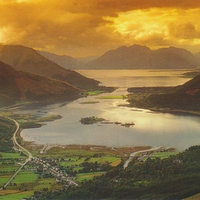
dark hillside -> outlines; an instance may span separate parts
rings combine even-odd
[[[80,90],[69,84],[65,82],[55,80],[42,76],[31,74],[13,69],[12,67],[0,61],[0,106],[8,105],[21,100],[36,101],[47,101],[65,99],[73,99],[78,97]]]
[[[128,101],[129,101],[131,106],[134,106],[147,108],[166,109],[169,111],[174,109],[190,111],[200,111],[200,75],[196,76],[196,77],[182,85],[181,86],[173,87],[170,90],[166,88],[166,89],[163,88],[161,94],[159,87],[157,91],[155,87],[153,91],[147,95],[142,97],[138,100],[139,99],[136,99],[134,95],[130,95]],[[134,88],[129,90],[130,91],[134,91]],[[137,87],[137,91],[139,90]],[[148,90],[148,88],[145,89]],[[151,89],[150,87],[149,90]],[[142,93],[142,88],[141,91]]]
[[[69,83],[77,87],[84,89],[89,89],[94,88],[98,86],[99,82],[92,79],[87,78],[74,71],[67,69],[62,68],[62,67],[55,63],[49,60],[41,55],[36,51],[31,48],[26,47],[18,45],[0,45],[0,60],[5,63],[19,70],[25,71],[26,72],[43,76],[46,76],[64,81]]]

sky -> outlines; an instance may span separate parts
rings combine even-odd
[[[5,44],[18,44],[34,48],[35,49],[51,52],[62,55],[68,55],[74,57],[99,56],[111,49],[115,49],[121,46],[130,46],[134,44],[138,44],[150,47],[152,49],[173,46],[186,49],[194,53],[200,52],[200,0],[0,0],[0,43]]]

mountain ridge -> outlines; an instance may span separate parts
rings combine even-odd
[[[28,73],[14,69],[14,68],[0,61],[0,107],[13,104],[19,101],[44,101],[46,102],[64,100],[69,100],[78,98],[81,91],[68,83],[56,80],[46,77]]]
[[[185,49],[177,48],[176,47],[162,48],[156,50],[152,50],[148,47],[134,44],[134,45],[128,47],[124,46],[118,48],[114,50],[110,50],[106,52],[98,58],[86,64],[84,68],[91,69],[175,69],[192,68],[196,68],[200,64],[193,54]]]
[[[78,73],[74,71],[69,69],[65,69],[57,64],[49,60],[43,56],[41,55],[35,50],[31,48],[20,45],[0,45],[0,60],[5,63],[19,70],[38,75],[45,76],[67,82],[68,83],[82,89],[90,89],[94,88],[98,86],[99,82],[93,79],[89,78],[87,78]]]
[[[58,55],[53,53],[42,51],[36,51],[40,54],[50,60],[56,63],[62,67],[66,69],[81,69],[83,67],[84,63],[85,62],[78,60],[80,59],[76,59],[70,56],[64,55]]]

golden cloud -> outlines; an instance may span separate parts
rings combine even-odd
[[[63,54],[67,54],[75,56],[83,56],[88,55],[101,54],[110,49],[118,47],[125,44],[130,45],[134,43],[141,43],[151,47],[167,45],[176,45],[180,44],[179,39],[184,39],[185,45],[192,45],[196,44],[193,40],[197,41],[200,36],[199,31],[200,24],[198,21],[198,17],[200,9],[200,3],[195,0],[169,0],[165,1],[157,0],[108,0],[61,0],[57,1],[53,0],[0,0],[0,37],[1,43],[15,43]]]

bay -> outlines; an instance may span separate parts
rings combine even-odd
[[[147,145],[154,146],[174,147],[180,150],[182,150],[192,145],[196,145],[200,140],[200,117],[196,116],[182,115],[176,115],[165,113],[153,112],[149,110],[119,106],[121,104],[126,104],[126,101],[122,99],[98,99],[97,96],[91,96],[86,98],[81,98],[75,101],[41,107],[41,108],[27,110],[22,112],[36,114],[42,116],[54,114],[58,114],[62,115],[62,119],[47,123],[43,127],[36,129],[26,129],[22,131],[21,135],[25,141],[31,141],[40,144],[56,144],[67,145],[71,144],[90,145],[102,145],[112,147],[134,146]],[[188,78],[183,78],[180,76],[184,71],[168,70],[156,70],[152,71],[146,70],[79,70],[78,72],[88,77],[90,77],[100,81],[102,85],[118,87],[117,90],[110,94],[102,94],[99,96],[106,95],[112,95],[127,94],[126,87],[161,86],[173,86],[182,84],[189,80]],[[92,117],[90,116],[101,117],[111,122],[134,123],[136,124],[132,127],[128,128],[118,125],[112,124],[102,124],[84,125],[80,123],[80,119],[84,117]],[[94,104],[87,104],[87,102],[93,102],[91,101],[99,102]]]

